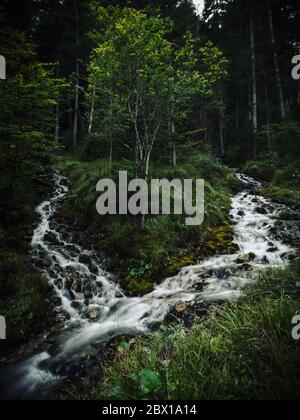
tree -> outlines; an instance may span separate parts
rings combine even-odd
[[[281,117],[283,120],[287,118],[284,97],[281,79],[278,58],[277,48],[274,28],[273,21],[273,14],[272,9],[271,0],[268,0],[268,20],[269,24],[270,36],[273,52],[273,59],[276,78],[276,83],[278,91],[279,102]]]
[[[255,33],[254,24],[253,9],[252,0],[250,0],[250,37],[251,59],[251,82],[252,104],[252,156],[255,160],[257,152],[257,137],[258,125],[257,104],[257,87],[256,66],[256,62],[255,39]]]
[[[106,100],[105,108],[110,116],[110,122],[114,115],[118,115],[119,124],[131,124],[135,135],[135,157],[138,175],[147,179],[149,175],[149,167],[151,155],[156,141],[160,135],[164,126],[169,125],[173,139],[172,155],[174,166],[176,163],[176,150],[174,138],[175,123],[186,116],[191,108],[190,99],[196,94],[205,96],[213,93],[213,85],[218,79],[224,70],[222,66],[222,58],[211,44],[199,51],[203,56],[203,71],[201,71],[201,60],[197,58],[195,50],[195,41],[191,34],[187,34],[183,46],[177,50],[168,39],[172,26],[170,20],[147,15],[145,12],[132,9],[125,9],[120,13],[119,9],[111,18],[105,9],[103,19],[108,22],[106,30],[98,47],[94,50],[90,67],[92,83],[90,91],[99,90]]]
[[[42,165],[47,163],[50,151],[55,147],[53,133],[54,135],[56,101],[63,83],[55,78],[55,70],[52,65],[37,63],[34,48],[23,33],[14,30],[6,25],[1,18],[1,26],[6,28],[1,34],[0,44],[4,46],[2,50],[9,63],[7,80],[0,84],[0,99],[1,103],[0,130],[1,141],[0,146],[0,159],[3,170],[1,184],[1,196],[5,193],[6,203],[10,202],[9,198],[20,201],[26,192],[25,185],[29,186],[43,174]]]

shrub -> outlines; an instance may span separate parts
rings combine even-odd
[[[258,160],[252,160],[247,162],[242,169],[243,172],[250,176],[259,180],[266,181],[272,181],[279,163],[278,155],[274,154],[270,154],[263,156]]]

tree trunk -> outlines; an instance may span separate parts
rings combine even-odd
[[[269,27],[271,40],[273,51],[273,57],[277,88],[278,90],[279,102],[281,117],[282,119],[286,119],[287,115],[284,101],[284,97],[281,79],[279,65],[277,49],[273,21],[273,14],[272,9],[271,2],[272,1],[268,0],[268,13]]]
[[[240,125],[239,107],[239,99],[236,99],[236,131],[239,131]]]
[[[94,118],[95,104],[95,99],[96,93],[94,89],[93,93],[92,98],[91,110],[89,124],[88,133],[89,137],[92,131]]]
[[[112,173],[113,157],[113,139],[111,134],[110,137],[110,177],[112,177]]]
[[[60,97],[58,94],[57,98],[56,107],[56,111],[55,128],[55,140],[57,144],[59,140],[60,126]],[[57,78],[59,78],[59,61],[57,64]]]
[[[60,126],[60,98],[58,95],[57,99],[56,110],[56,114],[55,131],[55,140],[57,144],[59,140]]]
[[[220,151],[222,162],[224,159],[225,154],[224,137],[224,114],[222,109],[220,107],[219,114],[219,121],[220,139]]]
[[[266,73],[265,75],[265,99],[266,117],[267,132],[268,142],[268,147],[270,152],[272,152],[273,149],[271,132],[270,127],[270,118],[269,101],[269,97],[268,82],[267,84],[268,78]]]
[[[224,135],[224,111],[223,107],[224,103],[223,98],[223,91],[221,87],[219,89],[219,93],[221,102],[221,106],[219,108],[219,125],[220,145],[220,152],[222,161],[223,161],[225,154]]]
[[[171,132],[172,150],[172,164],[174,168],[177,166],[177,151],[176,146],[175,129],[175,123],[173,119],[171,122]]]
[[[254,28],[252,0],[250,0],[250,34],[251,56],[251,62],[252,84],[252,156],[254,160],[257,155],[257,136],[258,127],[257,104],[257,86],[256,67],[256,63],[255,40],[255,35]]]
[[[76,0],[75,4],[76,22],[76,72],[75,101],[74,113],[73,132],[73,146],[74,150],[77,146],[78,138],[78,131],[79,109],[79,83],[80,73],[79,52],[79,18],[78,1]]]

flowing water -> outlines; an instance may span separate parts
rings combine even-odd
[[[65,178],[55,174],[55,192],[52,198],[38,206],[37,211],[41,221],[34,232],[32,243],[33,254],[36,261],[45,263],[41,269],[56,293],[58,303],[57,316],[63,326],[58,342],[39,354],[1,373],[2,387],[6,393],[6,398],[20,399],[45,397],[50,387],[80,368],[83,359],[95,351],[96,346],[118,336],[148,334],[155,325],[162,323],[172,307],[180,302],[216,302],[239,297],[243,288],[255,281],[258,271],[268,266],[275,267],[283,265],[292,248],[272,238],[270,231],[275,223],[275,217],[284,207],[272,203],[252,192],[261,185],[253,180],[242,175],[238,175],[245,184],[245,190],[235,196],[232,200],[231,218],[234,226],[234,240],[238,246],[239,251],[231,255],[219,255],[206,259],[197,265],[183,268],[177,276],[167,279],[157,286],[153,292],[141,298],[126,297],[114,277],[101,268],[101,257],[93,252],[84,249],[73,241],[70,227],[62,226],[54,217],[68,191]]]

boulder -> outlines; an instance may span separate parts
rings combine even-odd
[[[85,254],[81,254],[79,257],[79,262],[82,264],[90,264],[91,262],[91,257],[89,255]]]
[[[187,311],[188,307],[188,304],[186,303],[181,302],[177,304],[176,303],[175,310],[177,314],[182,314]]]
[[[253,269],[253,268],[250,264],[246,263],[244,265],[243,263],[242,269],[246,271],[252,271]]]
[[[82,308],[83,307],[81,302],[77,301],[73,301],[71,304],[71,307],[76,310],[81,310]]]
[[[247,263],[251,260],[250,258],[250,254],[243,254],[241,255],[240,255],[236,261],[237,264],[242,264]]]
[[[267,215],[268,213],[267,209],[263,207],[256,207],[255,211],[260,214],[263,215]]]
[[[89,316],[90,320],[95,321],[97,321],[100,317],[102,312],[99,308],[95,308],[93,309],[89,312]]]

